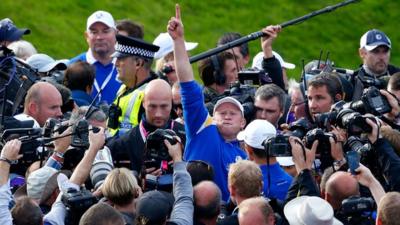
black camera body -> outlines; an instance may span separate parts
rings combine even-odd
[[[78,148],[86,149],[90,146],[89,139],[89,124],[87,120],[83,119],[80,119],[73,128],[73,133],[72,137],[71,146]]]
[[[117,129],[119,126],[119,118],[122,114],[122,109],[117,105],[113,104],[109,107],[108,112],[108,122],[107,126],[112,129]]]
[[[368,211],[373,211],[375,206],[375,202],[372,198],[368,197],[362,197],[352,196],[342,201],[342,203],[341,212],[346,215],[352,215]]]
[[[246,69],[245,69],[238,72],[238,77],[239,81],[242,85],[259,86],[265,84],[272,83],[272,80],[264,70]]]
[[[177,139],[175,138],[176,134],[173,130],[167,129],[158,129],[153,132],[149,134],[146,140],[146,158],[149,159],[153,159],[157,161],[161,161],[165,160],[170,162],[171,158],[169,155],[168,150],[164,143],[164,140],[168,140],[171,145],[173,145],[177,143]]]
[[[312,130],[311,130],[306,134],[305,139],[305,145],[307,148],[311,148],[314,142],[314,141],[318,140],[318,147],[316,152],[318,155],[318,153],[322,155],[330,155],[330,151],[331,151],[329,138],[332,137],[335,141],[337,137],[333,134],[328,132],[324,132],[321,128],[316,128]]]
[[[390,112],[392,108],[391,107],[386,97],[384,96],[380,93],[379,89],[374,86],[372,86],[364,90],[362,97],[361,95],[361,100],[353,102],[348,103],[344,105],[344,108],[349,108],[361,113],[361,114],[370,113],[374,115],[379,116],[384,114]]]
[[[359,135],[362,133],[369,133],[372,131],[372,127],[366,122],[367,117],[362,115],[358,112],[354,111],[350,109],[342,109],[337,116],[337,124],[340,128],[345,129],[346,129],[348,134],[351,135]],[[372,121],[376,121],[372,118],[371,117]]]
[[[97,198],[89,191],[85,189],[77,190],[76,190],[72,188],[64,192],[62,196],[62,203],[65,205],[67,213],[65,219],[65,224],[68,225],[74,225],[79,224],[79,220],[86,210],[90,208],[90,207],[98,202]]]
[[[295,121],[290,124],[288,129],[291,131],[290,135],[293,136],[303,139],[303,138],[309,130],[313,128],[313,126],[308,120],[304,118],[301,118]]]
[[[367,152],[371,150],[371,146],[367,140],[363,140],[359,137],[355,136],[350,136],[347,140],[344,146],[345,150],[351,151],[355,151],[356,152],[362,156],[366,154],[367,154]]]
[[[292,150],[291,146],[289,142],[289,136],[280,134],[279,134],[274,137],[272,137],[264,141],[263,144],[265,150],[269,156],[276,157],[292,156]]]

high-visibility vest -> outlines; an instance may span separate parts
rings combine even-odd
[[[115,129],[108,128],[113,137],[118,132],[119,137],[120,136],[128,131],[133,127],[140,123],[139,113],[140,109],[144,95],[144,90],[147,84],[147,83],[144,84],[128,94],[124,95],[126,91],[127,87],[124,85],[122,85],[117,94],[117,98],[114,100],[113,104],[114,104],[121,108],[122,113],[118,119],[119,123],[119,128]]]

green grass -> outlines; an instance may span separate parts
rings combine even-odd
[[[20,27],[29,27],[33,32],[25,38],[34,44],[39,51],[58,59],[63,58],[70,58],[86,50],[87,45],[83,35],[86,25],[86,19],[93,12],[100,9],[108,11],[113,14],[115,19],[129,18],[143,24],[145,29],[145,40],[152,42],[155,37],[161,32],[165,32],[167,23],[170,17],[174,15],[174,6],[175,2],[167,0],[132,1],[126,0],[61,0],[49,1],[27,0],[1,0],[0,18],[9,17]],[[358,55],[359,40],[362,34],[369,29],[376,28],[383,30],[391,39],[393,44],[391,64],[400,65],[399,45],[400,35],[397,22],[399,15],[400,1],[380,0],[363,0],[355,4],[351,4],[336,11],[313,18],[301,24],[285,28],[274,44],[274,49],[280,53],[286,61],[296,63],[296,69],[288,72],[289,76],[298,78],[301,71],[301,60],[309,61],[318,57],[320,50],[329,51],[330,57],[338,66],[348,68],[357,68],[361,61]],[[272,0],[256,1],[233,0],[229,1],[221,0],[184,0],[180,0],[182,15],[185,28],[185,36],[188,41],[195,41],[200,43],[198,47],[190,53],[194,55],[214,47],[217,39],[225,32],[236,31],[245,35],[256,31],[269,24],[278,24],[333,4],[339,3],[341,0]],[[260,49],[260,40],[250,42],[251,53],[253,57]]]

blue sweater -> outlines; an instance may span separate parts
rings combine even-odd
[[[209,115],[207,110],[204,105],[203,94],[200,86],[194,81],[180,83],[184,117],[186,134],[186,146],[184,155],[184,159],[188,161],[193,160],[202,160],[207,162],[213,166],[214,172],[214,182],[218,185],[222,192],[222,200],[227,201],[229,197],[228,184],[227,180],[229,167],[230,164],[235,162],[240,159],[246,159],[247,157],[246,153],[240,148],[238,141],[228,142],[225,141],[219,132],[216,125],[212,123],[212,119]]]
[[[260,165],[260,168],[262,172],[264,185],[263,186],[263,195],[268,198],[272,199],[274,198],[283,201],[285,200],[288,190],[292,182],[292,177],[288,174],[280,167],[279,163],[274,163],[276,164],[272,164],[267,167],[267,165]],[[268,172],[270,175],[270,185],[268,182]]]

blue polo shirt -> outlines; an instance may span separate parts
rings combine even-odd
[[[88,63],[94,66],[96,74],[95,77],[95,84],[97,81],[97,85],[94,84],[93,90],[91,94],[93,98],[97,95],[98,91],[103,87],[103,89],[100,98],[96,102],[101,103],[106,102],[109,106],[115,99],[118,91],[122,83],[117,79],[117,70],[115,66],[114,59],[110,64],[104,65],[95,59],[92,54],[90,50],[89,51],[81,54],[75,57],[70,60],[69,64],[79,61],[89,62]]]
[[[216,125],[212,123],[212,119],[204,105],[203,95],[201,87],[194,81],[180,83],[184,118],[185,122],[186,138],[186,145],[184,154],[184,158],[186,161],[193,160],[202,160],[207,162],[213,166],[214,172],[214,180],[221,190],[222,194],[222,199],[226,202],[229,198],[228,181],[227,181],[229,166],[230,164],[242,159],[246,159],[247,157],[246,153],[241,149],[238,141],[226,142],[219,132]]]
[[[264,165],[260,165],[260,168],[262,172],[264,185],[263,186],[263,195],[268,198],[272,199],[274,198],[283,201],[285,200],[288,190],[292,182],[292,177],[288,174],[280,167],[279,163],[276,163],[269,165],[269,168],[266,164]],[[270,185],[268,182],[268,174],[269,172],[270,180]]]

